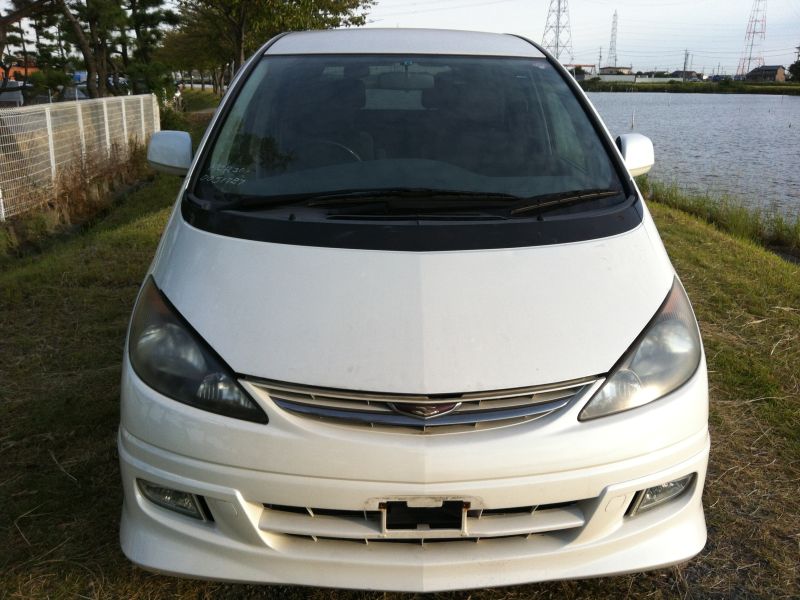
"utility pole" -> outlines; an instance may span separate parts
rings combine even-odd
[[[599,49],[599,56],[597,65],[598,69],[598,75],[599,73],[599,69],[601,68],[603,55],[602,46]]]
[[[616,9],[613,16],[612,25],[612,29],[609,50],[608,62],[609,66],[617,67],[617,36],[618,18],[618,14]]]
[[[686,74],[688,61],[689,56],[688,49],[685,49],[684,63],[683,67],[682,76],[682,80],[685,82],[687,78],[687,72]]]
[[[761,51],[761,42],[765,39],[766,33],[766,18],[767,0],[754,0],[746,31],[745,42],[745,46],[736,73],[737,77],[743,78],[755,67],[764,66],[764,60]]]
[[[573,50],[571,36],[571,30],[569,18],[568,0],[551,0],[548,11],[545,28],[542,39],[542,46],[552,54],[561,62],[565,62],[562,57],[568,58],[571,63],[573,59]]]

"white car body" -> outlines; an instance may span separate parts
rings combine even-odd
[[[583,408],[656,313],[671,289],[676,275],[643,200],[641,224],[621,234],[584,241],[528,247],[424,252],[320,247],[238,239],[201,230],[186,222],[177,203],[148,275],[200,337],[223,358],[270,421],[265,425],[218,415],[174,401],[145,384],[124,356],[119,450],[125,496],[121,530],[122,549],[133,562],[157,572],[234,581],[413,591],[473,588],[638,571],[684,561],[703,549],[706,533],[701,497],[709,449],[705,359],[688,381],[664,397],[632,410],[588,421],[577,419]],[[577,380],[584,385],[563,409],[525,423],[436,433],[374,428],[317,420],[279,407],[270,395],[279,381],[293,387],[399,395],[479,394],[490,390],[567,385]],[[392,53],[543,56],[532,44],[511,36],[449,32],[363,30],[289,34],[268,47],[267,54]],[[465,502],[461,531],[388,529],[358,513],[379,515],[388,502],[406,502],[408,507],[435,507],[446,501]],[[193,519],[153,504],[136,485],[137,479],[202,497],[213,518]],[[626,516],[638,491],[694,474],[691,489],[677,498],[635,516]]]

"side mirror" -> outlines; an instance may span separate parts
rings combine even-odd
[[[648,137],[637,133],[622,134],[616,139],[616,143],[621,153],[627,168],[630,173],[634,177],[648,173],[654,164],[654,150],[652,142]]]
[[[150,166],[158,171],[173,175],[185,176],[192,162],[192,144],[190,134],[184,131],[161,131],[153,134],[148,145],[147,159]]]

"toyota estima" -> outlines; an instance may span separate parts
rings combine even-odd
[[[708,455],[706,365],[695,316],[632,177],[653,165],[652,143],[636,133],[613,140],[570,75],[537,45],[516,36],[444,31],[364,29],[287,34],[271,40],[244,66],[228,92],[194,158],[187,134],[161,131],[150,141],[149,160],[159,169],[187,177],[135,306],[124,360],[119,450],[125,494],[121,530],[122,549],[133,562],[159,572],[222,580],[397,590],[469,588],[637,571],[684,561],[702,549],[706,535],[701,497]]]

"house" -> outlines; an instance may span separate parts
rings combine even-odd
[[[691,70],[685,71],[680,70],[678,71],[674,71],[668,76],[673,79],[678,79],[686,81],[697,81],[701,79],[702,75],[695,71]]]
[[[746,81],[758,81],[781,82],[786,82],[785,69],[781,64],[776,66],[760,66],[750,71],[746,76]]]
[[[632,75],[632,67],[614,66],[607,66],[599,69],[599,75]]]

